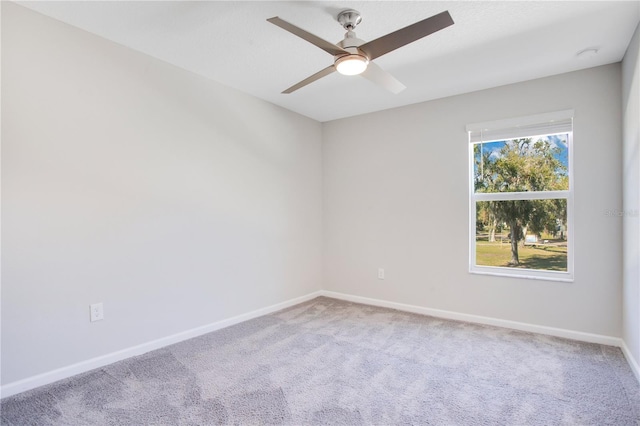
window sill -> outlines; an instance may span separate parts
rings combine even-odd
[[[511,278],[518,278],[532,280],[539,280],[565,282],[574,282],[574,276],[569,272],[541,271],[536,270],[511,268],[491,267],[471,266],[469,271],[471,274],[499,276]]]

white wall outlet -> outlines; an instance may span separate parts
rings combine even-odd
[[[385,272],[383,268],[379,268],[378,271],[378,279],[384,280],[385,278]]]
[[[100,303],[92,304],[90,306],[90,321],[92,322],[99,321],[104,319],[104,313],[103,304],[101,301]]]

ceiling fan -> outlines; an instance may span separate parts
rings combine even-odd
[[[266,20],[313,44],[334,56],[333,64],[283,91],[282,94],[289,94],[311,83],[336,71],[345,75],[361,75],[366,78],[393,93],[398,93],[406,88],[402,83],[371,61],[385,54],[454,24],[448,10],[368,42],[358,39],[354,31],[356,27],[362,20],[360,13],[356,10],[348,9],[339,13],[337,20],[347,31],[344,40],[336,44],[331,43],[275,16]]]

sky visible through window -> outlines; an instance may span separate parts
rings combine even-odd
[[[538,136],[530,138],[533,141],[546,141],[551,145],[553,152],[553,157],[558,160],[564,169],[557,170],[556,173],[560,175],[566,175],[568,168],[568,134],[561,134]],[[474,173],[477,177],[479,173],[478,167],[482,167],[481,156],[487,156],[492,162],[503,156],[502,152],[508,141],[502,140],[500,141],[493,141],[478,143],[479,149],[475,154],[476,160],[474,163]]]

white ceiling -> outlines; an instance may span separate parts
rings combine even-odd
[[[322,122],[336,119],[620,61],[640,19],[640,1],[602,2],[565,1],[469,1],[346,1],[229,1],[147,1],[17,2],[24,6],[108,39]],[[327,53],[265,20],[276,15],[333,43],[342,40],[345,31],[335,19],[338,12],[351,7],[361,12],[363,20],[356,30],[358,38],[369,41],[445,10],[449,11],[456,24],[379,58],[375,62],[407,86],[406,90],[395,96],[359,76],[349,77],[335,73],[288,95],[281,94],[282,90],[332,64],[333,58]],[[580,58],[575,53],[591,46],[600,49],[594,57]]]

